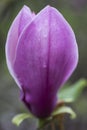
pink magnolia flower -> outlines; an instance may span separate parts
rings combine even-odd
[[[6,44],[6,59],[8,68],[10,72],[10,73],[20,88],[21,92],[21,99],[26,105],[31,112],[36,116],[40,118],[46,117],[49,116],[54,109],[56,105],[58,99],[57,98],[57,93],[59,89],[67,80],[69,78],[76,67],[78,60],[78,49],[74,33],[70,26],[64,18],[61,13],[54,8],[49,6],[47,6],[36,15],[30,11],[30,9],[26,6],[24,6],[16,17],[12,24],[8,33]]]

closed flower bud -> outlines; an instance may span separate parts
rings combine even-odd
[[[36,15],[36,14],[32,13],[28,7],[24,6],[16,17],[12,24],[8,33],[6,44],[6,59],[8,68],[10,72],[10,73],[20,88],[21,94],[21,99],[25,104],[27,106],[31,113],[35,115],[36,117],[43,118],[50,116],[50,115],[56,106],[58,100],[57,97],[57,93],[60,88],[68,79],[69,78],[76,67],[78,60],[78,49],[74,33],[72,29],[68,23],[64,18],[61,13],[54,8],[49,6],[47,6]]]

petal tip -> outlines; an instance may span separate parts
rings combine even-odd
[[[24,11],[28,12],[29,15],[29,11],[31,14],[31,12],[30,8],[26,5],[24,5],[21,10],[22,11],[26,12]]]
[[[23,9],[27,9],[30,8],[26,5],[25,5],[21,8]]]

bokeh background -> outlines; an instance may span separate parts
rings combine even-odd
[[[64,16],[70,24],[72,27],[76,35],[78,45],[79,49],[79,61],[78,66],[76,70],[68,81],[72,83],[77,81],[78,79],[83,78],[87,78],[87,30],[87,0],[0,0],[0,130],[24,130],[22,129],[30,130],[34,130],[36,129],[37,121],[34,119],[30,119],[23,122],[20,126],[21,127],[17,127],[11,123],[11,120],[13,117],[15,115],[22,112],[28,112],[28,111],[25,107],[20,101],[19,97],[20,93],[19,89],[10,75],[7,69],[5,58],[5,46],[6,38],[8,31],[9,28],[13,20],[19,11],[23,6],[24,4],[30,7],[32,11],[36,12],[37,13],[38,12],[48,4],[57,8]],[[67,116],[65,123],[65,130],[75,130],[79,129],[80,130],[87,130],[87,88],[85,88],[82,94],[79,98],[72,106],[74,110],[75,110],[77,114],[77,118],[74,120],[70,120]]]

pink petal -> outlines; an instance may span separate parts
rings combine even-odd
[[[30,23],[33,17],[32,18],[32,13],[28,7],[26,6],[24,6],[18,14],[14,20],[12,24],[8,33],[6,44],[6,55],[7,65],[10,72],[13,77],[15,78],[13,71],[13,63],[15,56],[15,52],[18,41],[21,34],[23,30],[26,26],[26,25]]]

